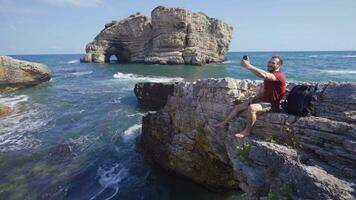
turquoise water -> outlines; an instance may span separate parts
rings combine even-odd
[[[250,72],[238,65],[243,54],[248,54],[253,64],[265,68],[268,58],[272,55],[281,55],[285,60],[284,70],[288,80],[311,81],[349,81],[356,82],[356,52],[291,52],[229,53],[226,63],[203,66],[172,66],[125,64],[83,64],[78,62],[81,55],[16,55],[15,58],[44,63],[50,66],[53,77],[50,82],[9,94],[0,95],[0,101],[12,107],[14,112],[0,120],[0,199],[75,199],[239,199],[239,195],[211,193],[204,188],[179,177],[164,172],[144,159],[136,149],[134,140],[140,133],[142,115],[146,112],[138,108],[136,99],[132,91],[135,83],[141,81],[155,81],[190,80],[209,77],[227,77],[257,79]],[[70,151],[58,150],[62,146],[66,146]]]

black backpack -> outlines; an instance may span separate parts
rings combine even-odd
[[[281,103],[281,106],[285,112],[299,116],[306,116],[310,115],[314,113],[314,107],[312,103],[311,102],[316,96],[317,87],[316,86],[308,85],[297,85],[292,88],[292,89],[285,100]]]

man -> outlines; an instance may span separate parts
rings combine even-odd
[[[277,56],[272,56],[268,63],[267,67],[267,71],[262,70],[250,64],[249,60],[242,60],[240,65],[249,70],[257,76],[264,79],[263,93],[262,91],[257,92],[256,96],[248,100],[243,103],[236,105],[230,114],[221,122],[213,126],[223,128],[230,120],[236,116],[239,112],[247,109],[248,113],[248,118],[247,123],[245,129],[241,132],[234,135],[238,138],[242,138],[250,134],[252,128],[256,121],[256,114],[264,113],[271,110],[275,111],[279,111],[279,105],[281,100],[286,93],[286,78],[284,73],[280,71],[283,61],[281,57]]]

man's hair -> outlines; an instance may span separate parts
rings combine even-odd
[[[276,57],[279,61],[280,66],[283,65],[283,59],[279,56],[272,56],[271,58],[275,59]]]

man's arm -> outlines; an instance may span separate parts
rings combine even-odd
[[[267,72],[261,69],[254,67],[256,66],[251,65],[249,61],[243,60],[241,61],[241,65],[252,72],[257,76],[264,79],[275,81],[277,80],[274,74]]]

